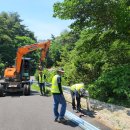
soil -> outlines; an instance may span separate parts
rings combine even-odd
[[[108,126],[114,130],[130,130],[130,109],[127,108],[123,110],[113,111],[113,112],[107,109],[99,110],[95,110],[97,114],[96,117],[98,120],[99,121],[103,123]]]
[[[130,130],[130,108],[117,109],[112,111],[106,108],[94,108],[93,105],[94,104],[90,104],[91,107],[89,108],[92,110],[96,113],[95,115],[95,119],[100,122],[104,124],[113,130]],[[82,98],[81,103],[82,108],[86,108],[86,101],[87,100],[83,99]],[[71,102],[71,99],[70,94],[66,94],[66,93],[64,94],[67,101],[70,102]]]

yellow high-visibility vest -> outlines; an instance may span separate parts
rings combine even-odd
[[[58,86],[57,79],[57,78],[60,76],[56,75],[52,78],[52,82],[51,91],[53,93],[60,93]]]
[[[42,77],[39,73],[39,83],[44,83],[44,74],[42,74]]]
[[[76,89],[76,85],[78,84],[75,84],[71,86],[70,89],[71,91],[75,91]]]
[[[80,89],[84,89],[84,84],[82,83],[78,83],[80,84],[75,84],[71,86],[70,90],[74,92],[75,90],[79,92],[77,93],[80,93]]]

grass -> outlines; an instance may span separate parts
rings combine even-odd
[[[36,91],[40,92],[40,90],[39,85],[34,83],[34,84],[31,85],[31,89]],[[51,91],[49,87],[45,86],[45,93],[49,96],[51,96]]]
[[[31,89],[32,89],[36,91],[40,92],[40,88],[39,88],[38,84],[33,84],[31,85]]]

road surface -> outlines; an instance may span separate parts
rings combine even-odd
[[[52,106],[53,108],[53,101],[52,96],[50,97],[44,96],[40,96],[38,92],[33,91],[31,95],[29,96],[24,96],[20,94],[10,94],[4,97],[0,97],[0,130],[75,130],[81,130],[81,128],[69,120],[67,124],[63,124],[56,122],[54,122],[53,111]],[[105,126],[92,120],[93,119],[85,118],[88,120],[98,126],[100,129],[105,130],[110,130]],[[67,104],[67,109],[71,111],[71,105],[69,104]]]

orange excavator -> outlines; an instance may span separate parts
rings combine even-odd
[[[41,51],[40,64],[43,61],[46,56],[46,54],[50,46],[50,41],[47,41],[39,43],[23,46],[19,48],[18,49],[16,57],[16,66],[10,67],[5,69],[4,74],[4,80],[0,82],[0,96],[4,96],[4,93],[9,92],[17,92],[22,91],[24,95],[30,95],[30,84],[31,86],[30,79],[30,58],[24,58],[23,56],[29,53],[30,52],[40,49]]]

